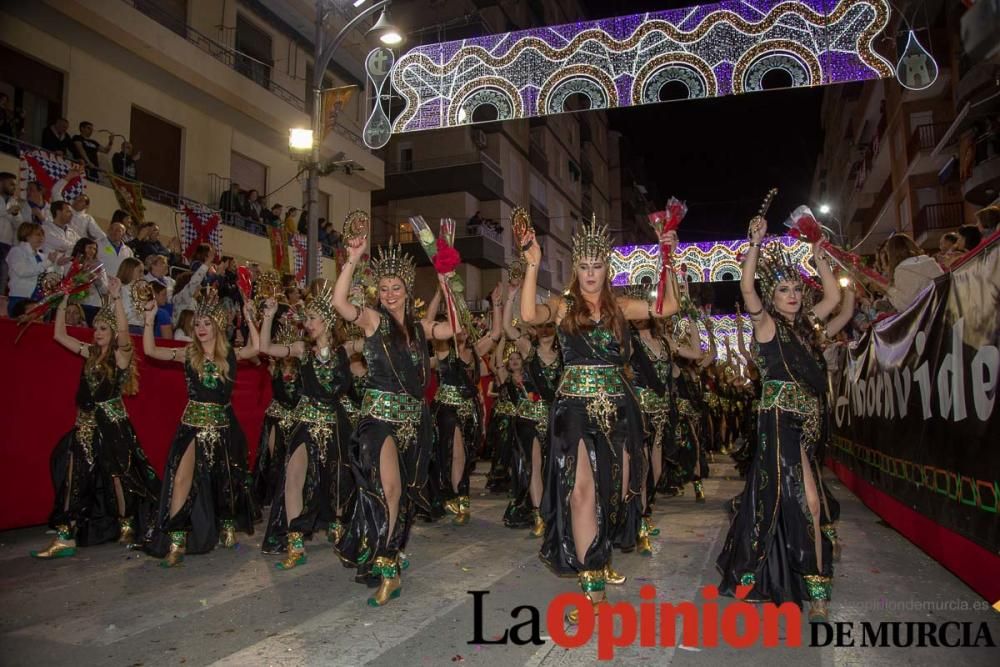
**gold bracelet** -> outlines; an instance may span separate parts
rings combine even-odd
[[[172,354],[171,361],[176,361],[177,349],[178,348],[173,348],[172,350]]]

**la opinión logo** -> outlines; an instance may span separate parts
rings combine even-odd
[[[683,625],[679,643],[691,647],[717,647],[721,644],[734,648],[748,648],[759,644],[768,648],[780,646],[802,647],[802,609],[792,601],[778,605],[772,602],[751,604],[744,601],[752,586],[737,586],[734,600],[719,610],[717,586],[707,585],[700,590],[704,602],[656,602],[656,588],[646,584],[639,590],[640,604],[622,601],[599,605],[597,615],[591,613],[591,603],[584,594],[572,592],[559,594],[547,606],[544,621],[547,634],[557,646],[569,649],[587,645],[597,633],[597,659],[611,661],[617,648],[635,645],[649,648],[678,646],[678,620]],[[861,632],[854,633],[854,622],[811,623],[810,646],[913,647],[933,646],[952,647],[995,647],[987,623],[860,622]],[[483,602],[489,591],[466,591],[474,597],[473,638],[467,644],[542,644],[542,619],[539,609],[531,605],[516,606],[509,615],[518,622],[505,629],[498,639],[485,640]],[[579,610],[577,625],[567,628],[564,619],[574,609]]]

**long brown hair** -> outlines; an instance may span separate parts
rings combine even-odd
[[[230,380],[228,358],[230,347],[224,332],[219,330],[213,319],[209,318],[216,333],[214,347],[213,362],[216,366],[221,378],[226,381]],[[200,376],[204,371],[204,365],[206,361],[206,356],[201,343],[195,336],[193,341],[188,344],[188,359],[190,364]]]
[[[611,288],[609,280],[605,280],[599,299],[599,303],[602,320],[602,324],[595,325],[592,318],[592,313],[589,303],[585,300],[579,285],[579,281],[575,269],[568,291],[571,298],[567,303],[567,311],[560,324],[564,332],[570,335],[578,335],[582,332],[588,332],[598,326],[607,326],[603,324],[610,316],[610,329],[614,334],[619,343],[623,342],[627,330],[624,315],[619,307]],[[610,271],[610,264],[605,265]]]
[[[107,348],[102,348],[96,344],[91,343],[88,357],[85,362],[86,372],[109,379],[113,378],[118,371],[114,353],[117,349],[117,333],[112,330],[112,341]],[[127,369],[127,377],[121,388],[122,396],[132,396],[138,394],[138,371],[134,353],[130,359],[129,365]]]

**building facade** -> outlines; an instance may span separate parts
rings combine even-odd
[[[56,118],[67,117],[72,135],[81,121],[93,122],[97,141],[107,143],[108,131],[117,135],[112,153],[126,136],[143,155],[137,164],[139,180],[145,183],[147,220],[159,223],[164,236],[175,236],[174,213],[179,196],[217,207],[222,193],[235,181],[244,190],[256,189],[269,202],[302,208],[304,179],[288,148],[288,128],[309,126],[308,105],[315,3],[303,0],[62,0],[49,2],[5,3],[0,11],[0,89],[26,117],[22,141],[39,145],[44,128]],[[369,209],[371,192],[384,186],[383,164],[360,140],[365,95],[359,93],[340,115],[337,126],[322,143],[323,159],[352,162],[351,174],[341,171],[320,179],[320,216],[339,223],[351,209]],[[328,73],[327,86],[364,85],[363,59],[370,46],[360,32],[351,36],[335,56]],[[223,253],[271,265],[270,246],[262,226],[240,224],[224,228]],[[104,225],[117,207],[112,191],[100,181],[88,184],[92,214]],[[354,10],[348,5],[330,18],[330,31],[344,25]],[[1,155],[0,170],[17,172],[17,157]],[[101,167],[110,170],[110,155],[100,155]]]
[[[568,284],[572,272],[571,259],[572,235],[578,223],[594,216],[616,228],[621,220],[620,191],[616,193],[611,165],[616,161],[617,139],[610,134],[606,112],[578,107],[582,112],[502,122],[477,117],[469,126],[395,135],[383,152],[386,166],[386,190],[373,193],[373,232],[377,242],[397,237],[425,266],[429,264],[415,243],[408,219],[421,214],[436,231],[439,218],[453,218],[457,224],[457,245],[466,265],[460,270],[467,286],[466,298],[476,310],[501,277],[501,270],[515,257],[511,237],[511,214],[517,206],[529,211],[544,253],[539,279],[542,290],[557,290]],[[578,2],[492,2],[488,0],[425,0],[393,8],[393,20],[403,26],[432,25],[408,36],[413,45],[574,21],[585,17]],[[418,282],[429,293],[435,283],[429,266],[423,267]]]
[[[913,16],[919,22],[917,36],[940,68],[936,83],[924,90],[907,89],[894,78],[827,88],[824,94],[821,120],[826,135],[813,180],[812,197],[815,206],[827,204],[831,210],[822,221],[849,247],[861,254],[870,254],[894,232],[908,233],[924,248],[935,249],[942,234],[974,221],[974,212],[995,198],[1000,176],[1000,162],[984,128],[996,127],[997,99],[987,100],[971,117],[965,107],[997,93],[996,77],[1000,39],[994,2],[979,2],[968,10],[961,4],[932,0]],[[902,25],[897,12],[885,35],[896,35],[899,54],[905,48],[907,31]],[[893,61],[898,59],[891,47],[885,51]]]

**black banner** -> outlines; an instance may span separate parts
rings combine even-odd
[[[839,368],[831,372],[834,436],[830,454],[865,480],[930,519],[997,553],[1000,549],[1000,426],[996,404],[1000,356],[1000,245],[994,245],[960,268],[938,280],[932,289],[925,290],[908,309],[889,320],[881,322],[839,357]]]

